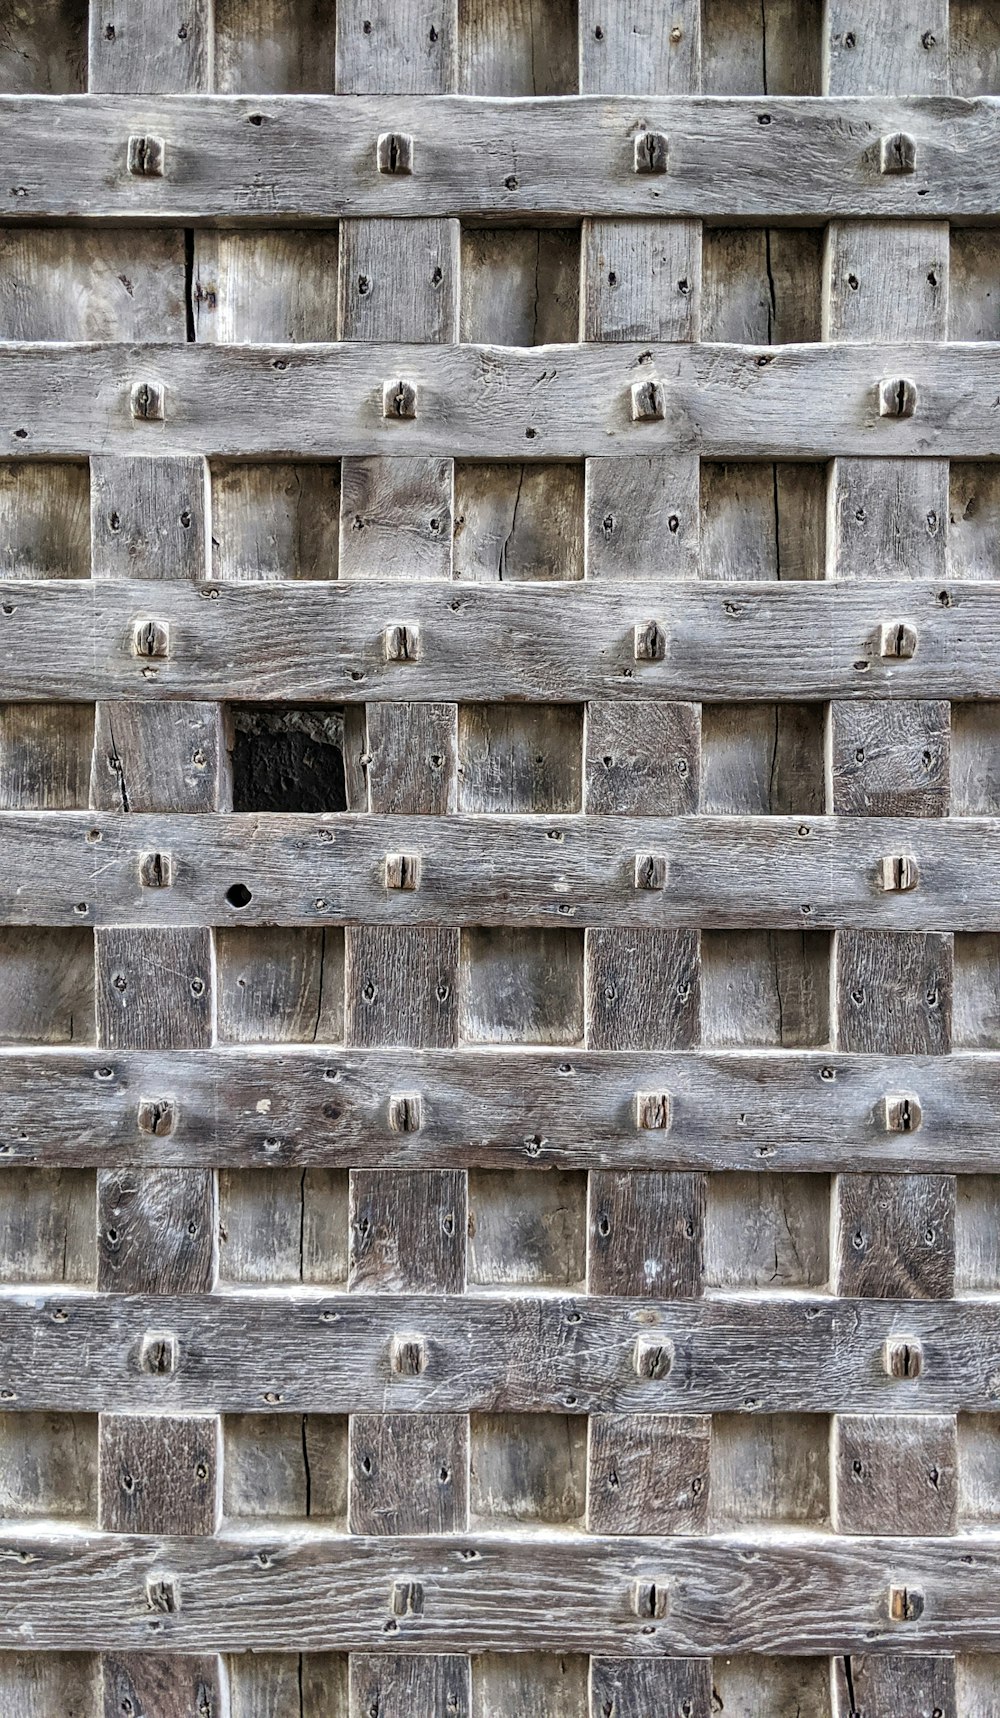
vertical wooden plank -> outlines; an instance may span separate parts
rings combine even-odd
[[[653,1712],[660,1718],[713,1718],[712,1665],[708,1659],[660,1658],[610,1659],[593,1657],[590,1664],[590,1718],[648,1718]]]
[[[416,1718],[416,1714],[447,1714],[447,1718],[470,1718],[470,1661],[466,1655],[372,1655],[355,1653],[350,1656],[349,1718],[369,1718],[374,1711],[381,1718]]]
[[[166,0],[166,4],[154,5],[147,0],[131,0],[127,6],[113,4],[113,0],[92,0],[90,11],[89,64],[89,91],[112,94],[153,94],[207,90],[210,85],[212,50],[212,0]]]
[[[841,1175],[834,1180],[833,1283],[838,1293],[898,1298],[949,1297],[955,1290],[955,1178],[929,1174],[888,1176]],[[949,233],[937,223],[835,222],[828,231],[824,303],[825,339],[888,341],[947,339]],[[844,1416],[833,1423],[833,1524],[837,1531],[952,1532],[955,1524],[955,1421],[947,1417]],[[947,1052],[951,1045],[952,939],[942,935],[843,931],[835,939],[836,1040],[841,1047],[892,1054]],[[837,578],[943,577],[950,480],[946,461],[836,460],[831,481],[830,576]],[[861,814],[942,815],[949,807],[950,732],[948,707],[900,704],[886,725],[834,703],[830,710],[831,809]],[[873,0],[826,0],[826,90],[838,96],[937,94],[947,89],[948,11],[946,0],[934,0],[920,12],[889,13]],[[954,1665],[945,1659],[835,1660],[835,1712],[954,1711]]]
[[[447,94],[454,84],[457,32],[457,0],[338,0],[336,15],[336,86],[339,93],[400,95]]]
[[[588,1448],[587,1527],[591,1533],[661,1535],[704,1532],[709,1519],[709,1460],[711,1416],[630,1415],[592,1414],[589,1418]]]
[[[917,1655],[863,1655],[855,1654],[833,1660],[833,1718],[896,1718],[902,1699],[906,1701],[905,1711],[916,1718],[993,1718],[990,1708],[957,1703],[956,1694],[956,1662],[952,1658]]]
[[[121,1714],[134,1714],[134,1718],[199,1718],[203,1714],[224,1717],[228,1709],[228,1680],[223,1659],[217,1655],[187,1656],[171,1653],[151,1654],[105,1654],[103,1661],[103,1718],[121,1718]]]
[[[900,1536],[945,1535],[955,1533],[958,1507],[958,1450],[956,1420],[954,1415],[835,1415],[833,1419],[831,1458],[833,1528],[838,1533]]]
[[[584,222],[581,336],[586,340],[695,340],[700,335],[702,225],[694,220],[651,220],[638,221],[589,220]],[[640,455],[614,460],[587,459],[587,576],[605,578],[696,577],[700,518],[698,506],[699,461],[693,454],[658,460]],[[642,79],[641,93],[696,93],[700,88],[701,7],[697,0],[684,0],[667,11],[645,4],[623,6],[606,19],[589,0],[580,17],[580,89],[583,94],[622,93],[635,71]]]
[[[213,1287],[217,1263],[217,1185],[212,1170],[100,1171],[98,1179],[98,1286],[133,1292],[189,1292]],[[212,1043],[214,1035],[214,954],[210,931],[151,932],[138,927],[99,936],[95,945],[99,1042],[115,1047],[169,1049]],[[92,475],[92,547],[95,577],[204,578],[207,574],[206,472],[201,461],[97,460]],[[218,712],[204,708],[118,720],[112,707],[98,705],[92,790],[95,803],[121,810],[208,809],[226,804],[226,773]],[[109,1415],[101,1427],[101,1475],[121,1481],[124,1465],[135,1463],[135,1490],[101,1488],[116,1525],[122,1508],[132,1509],[138,1530],[163,1531],[184,1498],[192,1504],[191,1527],[211,1533],[217,1519],[221,1457],[218,1421],[136,1419],[127,1425]],[[115,95],[207,90],[211,83],[213,18],[210,0],[139,0],[125,8],[93,3],[90,16],[90,89]],[[181,1718],[200,1707],[227,1718],[229,1684],[221,1657],[104,1656],[104,1713],[155,1711],[167,1718]],[[134,338],[188,338],[184,259],[174,322],[157,327],[147,313]],[[179,1463],[169,1495],[163,1479]]]
[[[450,1533],[468,1530],[469,1416],[441,1414],[397,1415],[352,1415],[350,1429],[348,1525],[351,1532],[378,1535]]]
[[[100,1428],[99,1527],[108,1532],[194,1536],[213,1535],[220,1523],[222,1459],[220,1416],[158,1416],[103,1414]]]
[[[459,222],[442,219],[341,221],[338,281],[338,338],[371,343],[376,368],[378,342],[443,343],[458,339]],[[464,1171],[352,1171],[350,1178],[350,1287],[357,1292],[464,1292],[466,1276],[467,1177]],[[352,1416],[349,1431],[349,1531],[420,1534],[463,1529],[468,1511],[468,1415],[433,1416]],[[454,461],[408,456],[403,425],[398,457],[342,461],[339,570],[341,579],[452,578]],[[345,1036],[348,1044],[452,1045],[457,1033],[459,934],[453,929],[352,925],[345,931]],[[349,93],[435,94],[454,87],[458,0],[342,0],[337,9],[337,89]],[[418,702],[367,707],[367,803],[373,812],[446,814],[457,802],[457,712],[454,706]],[[349,1710],[353,1718],[376,1711],[386,1718],[441,1710],[468,1718],[470,1674],[467,1656],[371,1657],[351,1656]]]

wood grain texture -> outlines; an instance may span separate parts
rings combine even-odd
[[[930,0],[919,17],[869,0],[371,0],[134,0],[125,10],[73,0],[10,1],[0,16],[0,416],[0,1201],[0,1709],[30,1718],[802,1718],[997,1718],[1000,1022],[1000,580],[996,576],[996,132],[1000,28],[986,0]]]
[[[99,1524],[105,1531],[143,1534],[210,1535],[216,1531],[220,1521],[221,1423],[218,1416],[186,1417],[102,1415],[100,1423]]]
[[[791,1418],[850,1412],[995,1412],[998,1384],[992,1361],[999,1321],[990,1294],[903,1302],[815,1294],[717,1294],[694,1300],[653,1302],[583,1294],[579,1281],[564,1292],[478,1293],[463,1296],[370,1294],[260,1289],[236,1295],[70,1296],[67,1291],[0,1294],[0,1362],[14,1389],[17,1410],[149,1412],[173,1403],[183,1389],[185,1412],[328,1413],[333,1400],[341,1412],[381,1413],[389,1396],[392,1412],[437,1411],[446,1379],[449,1411],[579,1417],[589,1412],[784,1414]],[[137,1363],[142,1338],[151,1328],[174,1331],[178,1338],[181,1375],[146,1374]],[[897,1379],[884,1368],[884,1344],[893,1335],[921,1344],[927,1361],[919,1379]],[[394,1338],[421,1335],[426,1348],[424,1371],[404,1376],[393,1371]],[[656,1378],[636,1372],[635,1347],[639,1335],[651,1335],[665,1353]],[[736,1341],[741,1356],[738,1369],[726,1359]],[[754,1420],[741,1418],[742,1437],[750,1437]]]
[[[307,703],[368,700],[568,702],[621,697],[622,709],[666,700],[748,702],[775,700],[1000,698],[1000,584],[887,583],[746,585],[737,594],[711,583],[629,587],[619,594],[582,580],[569,591],[467,583],[459,593],[441,581],[359,582],[219,583],[202,592],[182,582],[132,586],[28,579],[0,584],[0,606],[12,609],[0,630],[0,663],[9,700],[142,698]],[[171,654],[153,662],[132,654],[132,625],[151,617],[167,623]],[[881,627],[905,620],[917,633],[917,652],[907,660],[881,657]],[[635,631],[651,622],[668,623],[669,648],[662,660],[635,663]],[[419,628],[419,659],[387,661],[384,630],[400,624]],[[784,642],[780,654],[772,648],[776,631]]]
[[[353,96],[346,102],[279,94],[184,98],[79,96],[63,107],[67,122],[54,132],[50,104],[30,94],[7,97],[0,112],[0,142],[19,196],[4,188],[11,217],[175,218],[184,221],[238,216],[242,225],[307,224],[348,214],[355,216],[643,217],[658,214],[662,189],[655,177],[633,173],[634,96],[517,100],[524,91],[494,90],[479,99]],[[759,125],[760,95],[744,88],[739,96],[645,96],[640,104],[645,125],[670,137],[670,200],[672,216],[825,222],[830,216],[918,220],[994,216],[996,194],[987,165],[995,145],[998,117],[990,101],[956,102],[938,97],[840,98],[819,102],[774,90],[767,97],[771,126]],[[124,143],[130,131],[162,135],[173,154],[168,185],[124,173]],[[373,171],[377,136],[394,131],[413,135],[422,151],[418,174],[389,177]],[[916,136],[931,171],[883,176],[878,170],[878,140],[895,131]],[[263,109],[271,122],[257,127],[248,120]],[[322,60],[317,53],[309,74],[318,76]],[[785,28],[795,16],[785,3]]]
[[[841,1533],[864,1533],[944,1535],[955,1532],[958,1500],[957,1470],[958,1452],[955,1418],[948,1416],[916,1415],[904,1417],[834,1416],[831,1447],[832,1515],[834,1530]]]
[[[153,343],[139,348],[111,343],[106,332],[118,323],[101,304],[94,322],[60,335],[49,318],[66,305],[43,272],[37,295],[15,302],[46,307],[19,338],[11,327],[1,348],[9,418],[40,458],[73,458],[97,444],[116,456],[135,453],[138,440],[165,456],[324,458],[390,455],[541,461],[594,456],[675,455],[696,449],[710,459],[819,460],[846,457],[976,458],[992,445],[990,381],[996,358],[991,344],[904,343],[893,349],[893,368],[915,385],[918,404],[913,416],[880,416],[877,391],[885,370],[885,349],[876,341],[768,347],[749,344],[610,342],[574,350],[570,363],[558,349],[392,342],[380,347],[376,371],[365,339],[306,346],[292,354],[272,345]],[[671,397],[669,415],[637,424],[632,415],[631,389],[642,354],[643,372]],[[382,414],[382,386],[402,378],[415,384],[426,405],[407,421]],[[163,422],[137,423],[130,410],[131,389],[150,374],[165,390]],[[169,315],[180,312],[181,251],[174,285],[165,288]],[[10,228],[9,246],[26,246],[28,233]],[[96,344],[62,344],[88,338]]]

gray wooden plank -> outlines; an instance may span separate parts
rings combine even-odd
[[[660,703],[634,706],[615,699],[592,699],[587,706],[585,734],[586,810],[592,814],[636,815],[683,815],[699,810],[701,763],[701,709],[696,705]]]
[[[951,704],[927,700],[899,702],[888,706],[865,702],[838,702],[830,705],[829,803],[834,813],[855,815],[937,817],[947,816],[951,808]]]
[[[864,1175],[840,1174],[835,1181],[834,1275],[839,1293],[895,1299],[945,1298],[955,1291],[955,1177],[947,1174]]]
[[[184,1412],[328,1413],[333,1401],[340,1412],[440,1412],[442,1389],[448,1391],[448,1411],[579,1416],[588,1412],[781,1414],[805,1417],[848,1413],[995,1412],[998,1385],[992,1362],[1000,1326],[994,1295],[969,1293],[958,1299],[891,1301],[814,1293],[720,1293],[690,1301],[651,1301],[525,1289],[501,1295],[388,1294],[263,1288],[234,1294],[76,1295],[59,1286],[26,1295],[14,1288],[0,1292],[0,1360],[16,1412],[175,1411],[182,1396]],[[142,1340],[152,1330],[176,1334],[179,1371],[159,1376],[138,1364]],[[924,1363],[919,1378],[897,1379],[888,1367],[885,1344],[891,1339],[921,1347]],[[424,1341],[424,1370],[410,1375],[396,1372],[397,1340]],[[637,1370],[650,1346],[657,1351],[655,1374]]]
[[[6,579],[89,579],[91,575],[90,478],[87,462],[41,462],[14,460],[0,463],[0,564]]]
[[[186,328],[183,233],[176,229],[131,230],[123,228],[90,231],[82,227],[61,229],[7,227],[0,235],[0,333],[5,341],[141,341],[151,338],[183,342]]]
[[[427,1655],[404,1653],[392,1655],[351,1653],[350,1666],[350,1701],[347,1711],[351,1718],[363,1718],[374,1710],[383,1718],[408,1718],[412,1714],[448,1713],[448,1718],[470,1718],[469,1658],[455,1653]]]
[[[601,1718],[610,1711],[614,1718],[645,1718],[653,1710],[667,1718],[711,1718],[712,1684],[712,1667],[707,1659],[659,1658],[610,1659],[593,1657],[590,1666],[590,1688],[591,1718]]]
[[[216,1178],[210,1169],[184,1168],[152,1169],[99,1169],[97,1180],[97,1287],[103,1291],[154,1295],[167,1291],[195,1293],[213,1288],[217,1267],[217,1205]]]
[[[102,1657],[103,1699],[103,1718],[116,1718],[130,1709],[139,1718],[192,1718],[193,1714],[226,1712],[228,1678],[223,1657],[208,1652],[185,1655],[175,1653],[109,1652]]]
[[[106,1048],[160,1049],[211,1045],[214,1009],[213,956],[209,930],[122,929],[101,930],[96,935],[98,1040]]]
[[[871,1655],[862,1651],[836,1657],[833,1662],[833,1718],[887,1718],[905,1702],[905,1709],[917,1718],[956,1718],[968,1709],[971,1718],[991,1718],[988,1707],[958,1705],[956,1694],[956,1665],[953,1659],[914,1654],[898,1655]]]
[[[835,456],[984,458],[994,446],[989,390],[996,359],[992,343],[901,344],[892,351],[892,375],[886,378],[886,352],[877,342],[778,346],[613,342],[582,347],[567,364],[559,349],[387,344],[379,348],[381,379],[374,378],[368,341],[307,345],[293,353],[267,345],[148,344],[45,342],[48,323],[26,339],[1,346],[7,412],[18,443],[38,457],[80,457],[95,448],[120,456],[152,448],[164,456],[324,458],[387,455],[552,461],[589,456],[675,455],[695,449],[708,459],[821,460]],[[672,408],[660,419],[633,418],[635,367],[644,351],[642,379],[655,381]],[[916,401],[912,415],[880,415],[879,384],[897,376],[913,383]],[[163,421],[137,421],[131,414],[131,390],[151,378],[163,389]],[[405,420],[383,414],[382,382],[394,387],[401,378],[417,390],[416,416]],[[51,311],[65,302],[47,280],[35,301]]]
[[[592,1414],[588,1421],[587,1529],[590,1533],[667,1535],[674,1533],[695,1533],[707,1527],[710,1501],[709,1466],[710,1416],[631,1415],[623,1416]]]
[[[119,459],[97,455],[91,459],[91,528],[93,563],[93,578],[204,579],[208,576],[208,470],[203,460]]]
[[[29,807],[47,810],[65,810],[85,807],[89,802],[90,763],[94,740],[94,710],[89,704],[26,705],[17,703],[0,705],[0,806],[4,810]]]
[[[698,1296],[702,1290],[703,1248],[706,1191],[704,1176],[693,1174],[592,1170],[588,1178],[589,1215],[588,1290],[591,1294],[628,1294],[648,1298],[682,1298]]]
[[[4,1118],[0,1154],[8,1178],[15,1166],[96,1167],[113,1151],[137,1165],[254,1167],[270,1177],[282,1166],[515,1169],[526,1162],[565,1169],[708,1169],[759,1176],[762,1181],[796,1172],[935,1170],[984,1175],[995,1166],[1000,1058],[988,1049],[948,1057],[790,1050],[667,1052],[491,1049],[489,1092],[481,1088],[482,1058],[475,1050],[336,1049],[325,1045],[163,1052],[21,1050],[8,1044],[0,1054],[0,1092]],[[636,1128],[635,1094],[649,1090],[669,1095],[669,1130]],[[138,1130],[138,1102],[151,1094],[172,1099],[171,1133],[147,1134]],[[388,1114],[391,1095],[416,1091],[425,1121],[419,1133],[394,1131]],[[917,1130],[887,1131],[885,1100],[895,1094],[916,1097],[921,1111]],[[61,1241],[40,1231],[24,1257],[61,1257]],[[39,1280],[25,1264],[23,1280]],[[21,1256],[11,1240],[8,1257]]]
[[[210,0],[172,0],[166,8],[140,4],[123,10],[106,0],[91,7],[89,43],[89,88],[93,91],[128,94],[207,89],[211,59],[212,14]]]
[[[690,0],[682,0],[667,13],[655,0],[641,0],[625,9],[608,11],[595,0],[582,0],[579,10],[582,79],[581,87],[586,91],[635,96],[682,95],[699,90],[701,66],[701,7]]]
[[[101,1414],[99,1432],[99,1526],[105,1531],[136,1534],[211,1535],[220,1523],[222,1456],[220,1416],[162,1416]]]
[[[852,0],[830,0],[825,19],[830,42],[827,66],[827,89],[833,95],[904,94],[927,95],[943,93],[948,87],[948,8],[944,0],[933,0],[917,18],[901,15],[893,29],[885,29],[883,15],[873,6],[852,4]]]
[[[943,1054],[951,1048],[953,942],[948,934],[898,935],[859,929],[840,931],[836,942],[837,1040],[841,1049],[886,1054]]]
[[[461,1293],[465,1285],[465,1258],[467,1233],[466,1176],[462,1170],[419,1173],[361,1170],[352,1172],[350,1188],[351,1245],[349,1267],[349,1288],[364,1293],[387,1291]]]
[[[549,957],[567,978],[559,1041],[579,1039],[583,926],[666,932],[700,921],[706,928],[703,952],[714,985],[710,1006],[721,1009],[711,1042],[809,1044],[827,1041],[828,1012],[822,985],[829,964],[828,929],[842,929],[842,962],[900,1014],[880,970],[879,948],[904,979],[932,1038],[950,1014],[950,998],[919,996],[921,970],[942,980],[951,956],[930,927],[946,921],[961,931],[990,930],[1000,895],[1000,864],[991,851],[997,820],[729,818],[490,817],[468,814],[441,819],[415,815],[244,813],[224,816],[132,813],[124,831],[115,813],[11,812],[0,815],[0,921],[10,927],[2,941],[12,967],[24,958],[14,927],[58,927],[65,950],[73,943],[70,925],[97,925],[122,969],[148,974],[166,959],[175,1010],[206,1039],[210,1017],[205,924],[347,926],[349,1042],[375,1044],[392,1028],[410,1042],[422,1008],[435,1020],[436,1048],[449,1043],[455,1011],[453,926],[467,926],[470,980],[501,948],[488,927],[507,928],[524,952],[526,986],[539,957],[515,936],[533,926],[550,930]],[[751,969],[765,958],[758,930],[784,928],[779,977],[798,986],[798,1014],[774,1037],[773,980]],[[101,1021],[125,1023],[136,1003],[134,989],[101,980]],[[642,939],[607,956],[637,997],[644,981]],[[858,1048],[864,997],[844,981],[843,1049]],[[395,855],[419,859],[415,888],[386,883],[386,858]],[[888,888],[882,859],[905,856],[917,867],[912,888]],[[392,961],[401,1001],[394,1022],[382,1018],[390,994],[372,968],[382,958]],[[667,861],[664,887],[647,887],[635,865],[648,857]],[[755,1008],[744,1014],[725,972],[735,959]],[[156,852],[172,860],[157,886],[139,860]],[[145,952],[129,929],[141,911],[153,938]],[[651,999],[644,1006],[653,1020],[677,1011],[669,999]],[[926,963],[899,938],[925,938]],[[670,947],[683,985],[683,944]],[[163,1022],[142,1029],[164,1047]],[[466,1010],[473,1031],[478,1007],[490,999],[481,997]],[[502,877],[504,886],[487,895],[485,878]]]
[[[452,1533],[466,1530],[468,1522],[469,1425],[467,1416],[446,1414],[432,1415],[377,1414],[352,1416],[350,1424],[348,1518],[351,1533],[374,1535]]]
[[[212,585],[202,595],[185,583],[119,586],[26,580],[0,584],[0,668],[7,699],[170,698],[299,703],[371,699],[560,702],[619,697],[625,707],[672,699],[740,701],[864,698],[996,699],[1000,694],[1000,584],[897,583],[747,586],[737,592],[719,585],[631,586],[615,592],[583,581],[570,590],[468,585],[459,592],[439,581],[319,586],[297,580],[248,588],[239,584]],[[168,656],[153,660],[133,654],[132,626],[152,616],[168,626]],[[881,628],[904,622],[917,632],[917,651],[909,660],[881,656]],[[635,663],[635,632],[653,621],[664,627],[669,645],[663,660]],[[384,631],[400,625],[419,629],[418,660],[387,661]]]
[[[531,1545],[505,1543],[491,1535],[380,1540],[311,1534],[159,1541],[179,1585],[181,1605],[168,1625],[172,1652],[197,1652],[206,1633],[226,1651],[252,1642],[259,1650],[371,1650],[378,1666],[404,1665],[406,1652],[434,1651],[445,1633],[454,1651],[587,1653],[641,1657],[654,1645],[665,1654],[779,1653],[795,1648],[806,1626],[815,1653],[888,1652],[949,1653],[965,1649],[996,1650],[997,1624],[990,1599],[999,1553],[994,1535],[976,1540],[972,1565],[963,1567],[953,1540],[825,1540],[785,1531],[763,1542],[738,1536],[633,1540],[541,1535]],[[8,1542],[33,1560],[8,1572],[0,1640],[19,1646],[17,1628],[33,1608],[38,1648],[140,1650],[149,1633],[149,1613],[135,1604],[149,1568],[148,1541],[124,1536],[58,1536],[21,1529],[7,1534]],[[635,1580],[653,1579],[668,1566],[673,1608],[649,1636],[638,1632],[629,1596]],[[393,1583],[424,1586],[425,1610],[397,1618],[396,1651],[387,1654],[383,1645]],[[902,1626],[889,1615],[889,1585],[900,1584],[900,1552],[905,1545],[906,1589],[930,1599],[921,1616]],[[65,1573],[85,1557],[93,1606],[83,1610]],[[744,1602],[735,1610],[724,1598],[739,1578]],[[684,1595],[696,1584],[698,1603]],[[462,1562],[462,1548],[477,1554]]]
[[[958,1448],[955,1417],[949,1415],[834,1415],[831,1440],[832,1524],[837,1533],[897,1535],[946,1535],[956,1532],[958,1504]]]
[[[121,813],[210,812],[226,804],[230,797],[229,770],[222,714],[218,704],[187,700],[169,705],[150,702],[125,703],[100,700],[95,711],[92,768],[89,785],[91,806],[98,811]]]
[[[337,12],[336,55],[337,90],[357,96],[381,90],[393,95],[444,94],[453,86],[457,30],[457,0],[374,0],[342,0]]]
[[[11,217],[125,218],[136,214],[185,221],[238,216],[241,224],[305,223],[340,216],[649,216],[663,203],[658,176],[633,173],[634,95],[521,100],[494,99],[351,96],[350,101],[269,93],[190,98],[73,96],[53,129],[51,99],[27,94],[7,97],[0,108],[0,145],[11,172],[6,206]],[[642,102],[643,125],[668,136],[671,216],[824,222],[833,216],[919,220],[993,216],[996,198],[988,166],[999,121],[993,103],[900,97],[817,99],[768,94],[769,127],[759,125],[760,99],[647,95]],[[168,152],[165,180],[138,177],[123,172],[126,136],[151,132],[164,138]],[[374,169],[376,138],[385,132],[403,132],[416,138],[418,171],[412,175],[379,175]],[[877,171],[879,139],[899,131],[918,139],[918,171],[910,176]],[[251,127],[250,114],[268,121]]]

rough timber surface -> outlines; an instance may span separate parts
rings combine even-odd
[[[995,100],[816,98],[644,98],[639,109],[629,96],[518,100],[436,96],[323,98],[314,96],[130,98],[123,95],[62,99],[0,96],[0,144],[12,181],[0,193],[5,218],[309,224],[344,216],[564,217],[677,215],[709,218],[824,221],[831,215],[920,219],[944,216],[997,218],[990,160],[1000,134],[1000,104]],[[146,130],[163,138],[168,156],[166,174],[151,183],[125,171],[127,137]],[[887,132],[913,135],[919,152],[918,172],[888,176],[879,170],[879,142]],[[413,137],[413,173],[387,177],[376,170],[376,139],[389,131]],[[667,176],[635,174],[634,137],[642,130],[662,131],[670,140]]]
[[[983,0],[397,0],[0,0],[0,1715],[33,1718],[997,1718],[1000,1677],[1000,417],[1000,7]]]

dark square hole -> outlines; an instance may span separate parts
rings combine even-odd
[[[253,708],[238,708],[231,712],[230,742],[234,812],[325,813],[347,810],[345,761],[344,712],[341,708]]]

